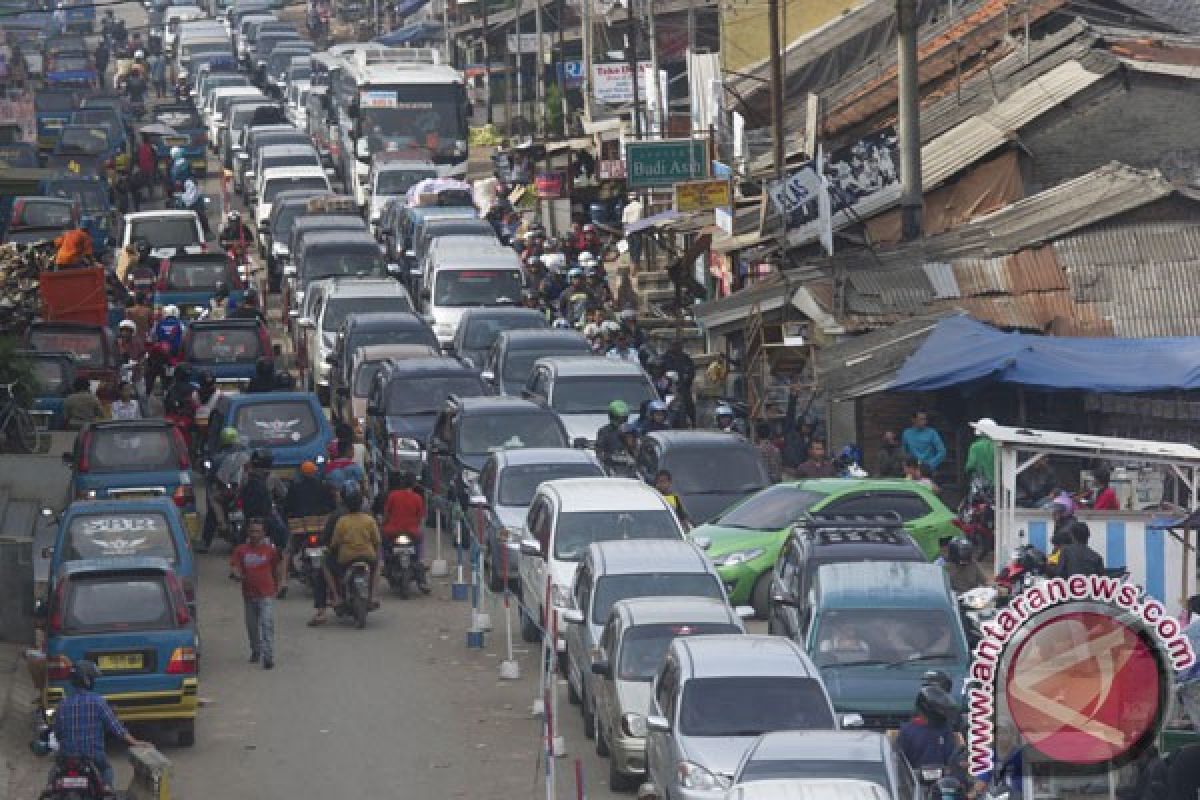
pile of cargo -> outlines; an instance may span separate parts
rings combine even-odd
[[[52,267],[55,252],[52,243],[41,243],[33,245],[21,245],[9,244],[0,246],[0,334],[20,334],[41,311],[40,280],[42,272]]]

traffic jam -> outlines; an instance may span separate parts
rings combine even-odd
[[[615,262],[627,256],[620,229],[584,224],[555,237],[532,210],[514,204],[499,163],[473,161],[465,78],[437,49],[329,39],[270,0],[147,0],[148,28],[130,27],[102,5],[76,3],[0,17],[13,89],[28,117],[0,125],[0,342],[8,362],[0,422],[7,452],[34,456],[50,433],[74,432],[60,457],[70,476],[61,505],[42,511],[54,533],[37,593],[39,729],[33,749],[46,758],[45,800],[111,797],[124,746],[173,752],[206,746],[202,659],[207,637],[243,635],[205,625],[208,597],[240,589],[200,583],[203,562],[224,564],[241,590],[251,662],[276,671],[279,605],[313,601],[308,626],[351,637],[400,604],[438,604],[455,623],[473,606],[466,647],[506,650],[499,676],[515,680],[514,646],[536,658],[534,716],[527,729],[551,774],[569,721],[571,752],[595,748],[608,791],[664,800],[804,798],[1006,798],[1023,794],[1019,773],[970,774],[965,700],[976,643],[1008,600],[1054,576],[1095,575],[1145,581],[1069,539],[1078,512],[1107,509],[1108,474],[1090,490],[1066,491],[1038,463],[1016,476],[999,453],[1026,441],[1009,429],[981,419],[967,497],[950,507],[924,467],[945,457],[945,446],[922,411],[894,442],[897,471],[868,477],[856,444],[836,451],[794,418],[772,428],[729,400],[698,409],[693,389],[703,354],[646,334],[640,309],[617,302]],[[1054,542],[1016,536],[1012,504],[1048,519]],[[996,742],[997,764],[1019,750],[1010,733]],[[1183,560],[1183,550],[1168,542],[1165,561]]]

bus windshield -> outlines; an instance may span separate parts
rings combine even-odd
[[[360,122],[362,135],[367,139],[370,153],[394,152],[414,147],[426,148],[437,153],[453,154],[458,142],[465,142],[467,137],[463,103],[463,91],[461,86],[433,85],[411,85],[365,89],[360,94]]]

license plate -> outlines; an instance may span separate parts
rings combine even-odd
[[[144,669],[144,656],[141,654],[125,654],[103,655],[99,656],[97,663],[101,671],[108,670],[123,671]]]
[[[63,776],[57,781],[59,788],[70,789],[84,789],[88,788],[88,779],[84,776]]]
[[[140,499],[160,497],[163,494],[153,491],[142,491],[126,492],[110,491],[109,495],[115,499],[125,500],[128,499]]]
[[[306,555],[309,559],[318,560],[322,558],[324,554],[323,548],[306,548]]]
[[[244,512],[240,511],[233,511],[229,513],[229,518],[230,522],[237,523],[244,523]]]

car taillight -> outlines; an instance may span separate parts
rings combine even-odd
[[[239,494],[235,501],[235,507],[240,510],[244,510],[244,498]]]
[[[78,473],[87,473],[90,467],[89,454],[92,435],[90,431],[81,435],[81,440],[78,450],[79,455],[77,461],[76,468]]]
[[[190,469],[190,461],[186,442],[178,428],[172,426],[172,433],[178,456],[178,464],[180,469],[185,471]],[[191,487],[187,487],[189,492]],[[180,487],[181,489],[186,487]]]
[[[174,650],[168,663],[166,673],[174,675],[185,674],[195,674],[196,670],[196,653],[193,647],[179,647]]]
[[[181,582],[184,597],[189,606],[194,605],[195,601],[195,585],[193,580],[189,578],[183,578]]]
[[[319,545],[319,539],[318,535],[314,534],[310,534],[307,539],[308,546],[315,547]]]
[[[173,599],[175,610],[175,620],[178,625],[186,625],[191,621],[189,608],[187,598],[177,575],[171,571],[166,574],[166,582]]]
[[[269,333],[265,324],[260,323],[258,326],[258,333],[260,344],[261,352],[267,354],[272,352],[272,346]]]
[[[22,217],[25,204],[25,200],[19,200],[14,203],[12,210],[10,223],[14,225],[17,225]]]
[[[48,679],[54,681],[64,681],[69,679],[72,665],[70,659],[62,655],[49,657],[46,662]]]
[[[175,505],[180,508],[184,508],[194,504],[194,494],[190,485],[182,485],[176,488],[172,498]]]

